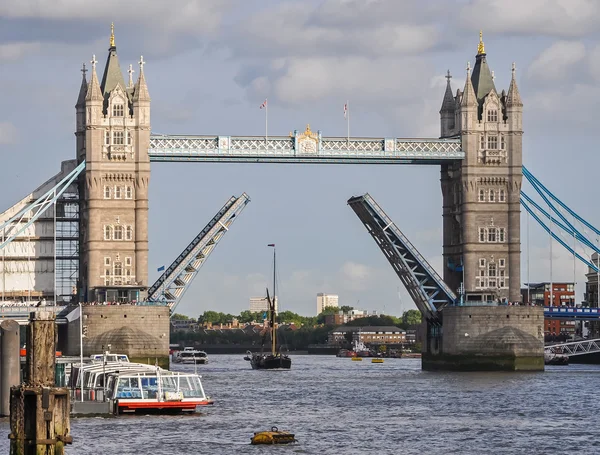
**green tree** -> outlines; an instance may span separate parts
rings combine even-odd
[[[347,313],[353,310],[355,308],[351,306],[344,305],[344,306],[339,307],[339,310],[345,313]]]
[[[189,320],[190,318],[188,316],[177,313],[174,313],[171,317],[171,319],[178,320]]]
[[[417,310],[408,310],[403,313],[403,322],[406,326],[417,325],[421,323],[422,317],[421,312]]]

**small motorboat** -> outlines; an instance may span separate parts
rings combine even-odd
[[[353,361],[362,361],[362,357],[357,357],[355,356],[350,359]]]
[[[371,361],[371,363],[384,363],[384,359],[382,358],[373,358]]]
[[[296,442],[295,435],[287,431],[279,431],[277,427],[273,426],[270,431],[256,432],[255,431],[254,435],[251,439],[251,444],[254,445],[265,444],[269,445],[278,444],[286,444]]]

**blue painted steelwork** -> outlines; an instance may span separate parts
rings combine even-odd
[[[243,193],[240,197],[231,197],[213,218],[148,290],[148,301],[163,301],[174,311],[184,294],[202,266],[219,241],[250,200],[247,194]]]
[[[540,189],[556,202],[571,215],[576,219],[594,232],[595,234],[600,236],[600,231],[573,211],[565,204],[551,192],[532,174],[523,166],[523,174],[527,179],[536,189]],[[558,215],[564,220],[562,214],[552,205],[554,204],[549,204]]]
[[[547,226],[529,206],[527,202],[521,197],[521,204],[526,210],[540,225],[543,229],[547,232],[560,244],[578,259],[582,262],[587,266],[591,268],[595,271],[597,271],[597,267],[591,262],[582,256],[578,253],[552,230]]]
[[[85,161],[83,161],[56,185],[41,196],[35,201],[25,207],[12,217],[0,225],[0,232],[3,232],[4,241],[0,245],[0,251],[8,244],[21,234],[31,225],[48,209],[59,200],[60,197],[68,188],[85,168]]]
[[[600,234],[598,230],[570,209],[551,192],[532,174],[523,165],[523,174],[544,201],[556,215],[554,216],[543,209],[526,194],[522,190],[520,200],[522,205],[526,210],[541,226],[546,231],[559,243],[579,260],[594,271],[598,271],[598,267],[589,260],[577,253],[572,246],[568,245],[565,241],[556,234],[555,230],[550,228],[546,222],[541,219],[531,206],[549,220],[551,225],[554,225],[597,253],[600,254],[600,248],[597,246],[578,230],[566,218],[556,207],[551,200],[555,201],[564,209],[576,219],[596,233]],[[562,221],[557,220],[557,216]]]
[[[438,312],[445,306],[455,304],[457,299],[455,295],[438,274],[372,198],[369,194],[349,199],[348,203],[373,237],[403,283],[418,308],[426,319],[432,322],[439,322]]]
[[[387,138],[323,138],[320,132],[314,133],[308,128],[302,133],[295,131],[288,136],[260,137],[152,135],[150,141],[149,154],[152,162],[168,161],[239,162],[248,163],[309,163],[334,164],[436,164],[465,158],[460,139],[409,139]]]
[[[588,308],[566,307],[544,307],[544,317],[550,319],[574,319],[593,320],[600,319],[600,308]]]

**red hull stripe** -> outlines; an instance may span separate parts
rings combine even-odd
[[[168,408],[191,409],[197,406],[201,406],[212,405],[214,401],[200,401],[196,402],[119,402],[118,404],[119,408],[136,409],[143,409],[154,408],[159,409]]]

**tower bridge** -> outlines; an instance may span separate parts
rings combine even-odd
[[[151,133],[151,99],[144,72],[144,58],[140,58],[138,80],[134,83],[130,69],[127,84],[121,70],[113,34],[101,80],[98,76],[96,57],[92,57],[89,81],[85,64],[76,105],[75,159],[64,165],[77,170],[77,180],[68,183],[70,194],[76,194],[78,213],[69,220],[76,225],[76,248],[66,257],[77,266],[60,276],[63,281],[71,280],[73,292],[60,295],[60,300],[76,302],[137,301],[162,303],[155,306],[85,306],[80,314],[71,313],[67,339],[75,340],[75,320],[82,316],[90,325],[85,350],[98,349],[107,342],[137,352],[132,357],[163,355],[168,343],[169,313],[233,218],[215,217],[155,284],[148,283],[148,207],[151,161],[208,162],[359,164],[427,164],[439,166],[443,205],[443,277],[439,277],[371,198],[352,200],[351,204],[425,314],[429,327],[424,368],[478,368],[543,369],[543,310],[504,307],[499,310],[481,306],[481,301],[520,301],[520,200],[522,176],[522,105],[513,64],[511,81],[507,91],[496,89],[481,36],[473,68],[468,63],[463,89],[453,93],[449,78],[440,108],[440,138],[408,139],[401,138],[327,137],[307,126],[304,131],[294,130],[288,136],[254,137],[203,135],[160,135]],[[0,216],[2,225],[3,275],[9,270],[10,280],[3,280],[2,289],[14,298],[30,299],[18,277],[37,278],[39,263],[57,279],[58,261],[36,254],[36,249],[53,248],[52,236],[57,230],[53,209],[42,210],[38,219],[14,217],[16,212],[28,214],[34,198],[49,192],[55,208],[62,199],[57,190],[65,179],[65,171]],[[35,297],[58,300],[56,288],[46,278]],[[501,351],[486,350],[493,336],[504,339]],[[34,257],[35,270],[19,269],[24,256]],[[467,344],[459,335],[467,324],[472,335]],[[52,235],[37,238],[31,234],[42,227]],[[461,306],[453,293],[461,288]]]

